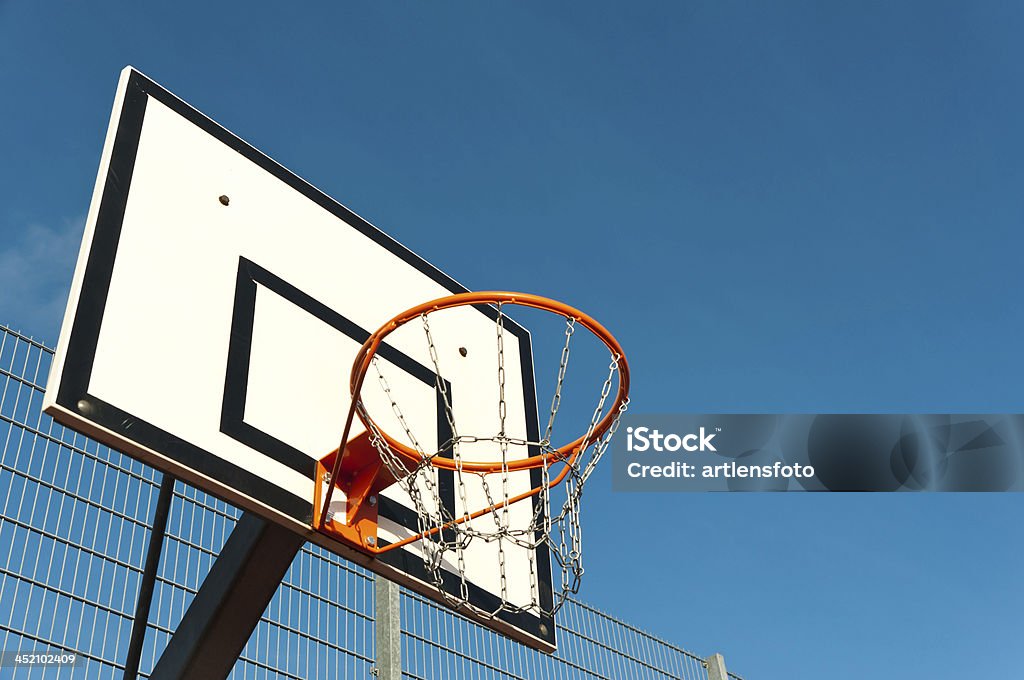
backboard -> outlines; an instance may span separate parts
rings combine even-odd
[[[386,319],[421,302],[466,290],[449,276],[136,71],[126,67],[121,76],[45,402],[45,410],[58,421],[243,508],[290,529],[354,562],[444,603],[445,597],[427,576],[415,544],[374,559],[311,529],[315,461],[337,447],[349,401],[348,375],[359,345]],[[538,608],[488,617],[500,596],[526,607],[532,600],[552,601],[550,557],[546,546],[505,548],[505,585],[499,587],[494,546],[482,543],[467,548],[465,571],[471,606],[464,614],[540,650],[554,650],[554,622]],[[494,313],[490,308],[468,307],[434,321],[434,335],[460,351],[440,356],[452,409],[468,428],[493,429],[496,398]],[[442,442],[448,437],[429,348],[419,333],[394,334],[379,354],[389,384],[414,397],[404,415],[420,436]],[[530,335],[509,318],[504,323],[505,398],[509,433],[530,440],[539,439]],[[383,492],[379,508],[382,540],[396,542],[417,533],[417,516],[409,498],[397,485]],[[437,471],[435,479],[442,501],[459,513],[451,472]],[[362,398],[383,421],[393,417],[386,394],[368,389]],[[537,485],[537,470],[512,475],[510,493]],[[517,510],[526,521],[537,507],[524,502]],[[442,585],[454,592],[464,585],[454,576]]]

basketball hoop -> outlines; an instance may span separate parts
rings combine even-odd
[[[372,333],[357,353],[350,377],[351,402],[339,448],[318,461],[314,503],[314,528],[374,556],[418,542],[427,573],[454,607],[469,605],[462,553],[472,539],[496,543],[501,594],[489,616],[525,611],[553,614],[570,594],[577,592],[583,571],[579,509],[583,486],[607,448],[628,405],[629,373],[623,350],[613,335],[592,317],[561,302],[530,294],[503,292],[478,292],[452,295],[427,302],[399,314]],[[496,324],[498,400],[498,432],[489,435],[460,433],[430,328],[430,316],[443,310],[473,305],[489,305]],[[560,316],[565,320],[564,343],[547,425],[535,440],[506,432],[504,306],[525,306]],[[388,335],[414,320],[421,320],[436,380],[435,386],[451,436],[436,451],[426,451],[413,433],[377,361],[377,352]],[[570,355],[570,344],[578,325],[593,334],[609,352],[610,359],[597,404],[584,434],[557,447],[551,441]],[[379,493],[396,482],[410,496],[418,516],[418,533],[384,546],[378,542],[377,501]],[[513,604],[505,590],[504,543],[530,548],[531,602]],[[367,410],[363,397],[364,383],[369,372],[374,371],[407,441],[383,430]],[[538,573],[532,554],[543,545],[562,570],[561,586],[552,602],[541,601],[536,584]],[[441,502],[436,470],[452,472],[460,495],[462,512],[447,510]],[[462,447],[494,444],[490,460],[463,459]],[[441,586],[444,568],[462,579],[461,594],[453,595]],[[510,480],[535,470],[529,491],[510,491]],[[510,521],[510,506],[535,499],[525,522],[521,511],[516,522]],[[470,482],[487,500],[471,509],[467,488]],[[344,512],[330,510],[335,488],[345,494]],[[349,439],[356,417],[366,427],[365,433]],[[512,457],[512,449],[524,450],[532,455]],[[562,490],[558,502],[553,496],[556,487]]]

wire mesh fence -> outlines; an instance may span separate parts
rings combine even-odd
[[[402,640],[403,676],[415,680],[462,677],[508,680],[526,680],[537,678],[616,680],[621,678],[659,680],[664,679],[705,680],[708,676],[700,657],[658,639],[575,600],[569,600],[559,613],[558,649],[554,655],[541,654],[468,621],[418,594],[402,591]]]
[[[53,350],[0,325],[0,652],[75,653],[74,666],[13,665],[6,660],[0,671],[2,678],[122,678],[161,473],[64,427],[41,413],[42,398]],[[559,615],[558,650],[553,656],[539,653],[481,627],[419,595],[401,591],[401,644],[403,677],[418,680],[449,678],[661,679],[706,680],[709,676],[701,658],[577,601],[569,601]],[[232,671],[232,678],[372,678],[375,674],[374,575],[319,547],[307,544],[295,559]],[[242,511],[179,481],[175,487],[138,673],[148,677],[228,537]]]

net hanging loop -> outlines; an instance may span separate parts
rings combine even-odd
[[[523,612],[553,614],[570,594],[577,591],[582,573],[582,534],[579,521],[580,501],[584,485],[608,446],[629,403],[629,372],[624,353],[616,339],[592,317],[563,303],[531,294],[504,292],[460,293],[424,303],[399,314],[369,336],[358,352],[348,381],[352,399],[339,448],[319,462],[314,507],[314,528],[354,544],[371,556],[417,543],[426,571],[446,600],[457,608],[470,605],[465,553],[472,542],[493,543],[497,562],[498,590],[496,604],[484,616]],[[497,432],[490,435],[463,434],[456,421],[428,317],[444,309],[490,304],[495,321],[497,364]],[[555,387],[545,429],[534,438],[511,436],[507,428],[504,307],[513,305],[528,307],[562,316],[566,323]],[[450,436],[435,452],[427,452],[416,437],[377,361],[377,353],[387,335],[417,319],[421,321],[435,377],[435,386]],[[582,326],[606,346],[611,357],[598,399],[584,434],[556,448],[552,442],[571,353],[571,340]],[[395,483],[408,495],[418,516],[416,534],[381,547],[377,542],[376,494]],[[407,442],[383,430],[369,413],[362,398],[366,376],[372,370]],[[530,584],[527,603],[509,593],[506,561],[509,548],[526,549]],[[561,570],[558,592],[551,597],[541,597],[535,552],[546,548],[554,568]],[[447,508],[441,499],[437,474],[453,473],[461,511]],[[495,460],[471,460],[462,455],[463,444],[493,444]],[[511,483],[512,475],[538,469],[540,481],[527,491],[514,492]],[[345,513],[331,512],[331,499],[337,487],[345,492]],[[512,520],[511,507],[532,498],[532,512]],[[477,488],[486,500],[480,507],[471,508],[469,487]],[[459,577],[457,592],[445,587],[445,570]],[[366,428],[365,434],[349,439],[356,417]],[[513,459],[510,447],[526,447],[530,455]]]

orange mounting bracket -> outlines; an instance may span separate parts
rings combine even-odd
[[[314,523],[317,529],[331,536],[354,544],[364,551],[375,553],[380,551],[377,544],[378,493],[396,482],[395,477],[381,460],[379,454],[370,443],[368,432],[349,440],[345,447],[335,481],[330,476],[339,453],[337,449],[318,461],[316,467],[314,502]],[[324,512],[323,503],[327,494],[327,489],[332,483],[346,495],[343,499],[333,494],[331,505],[339,508],[333,511]]]

